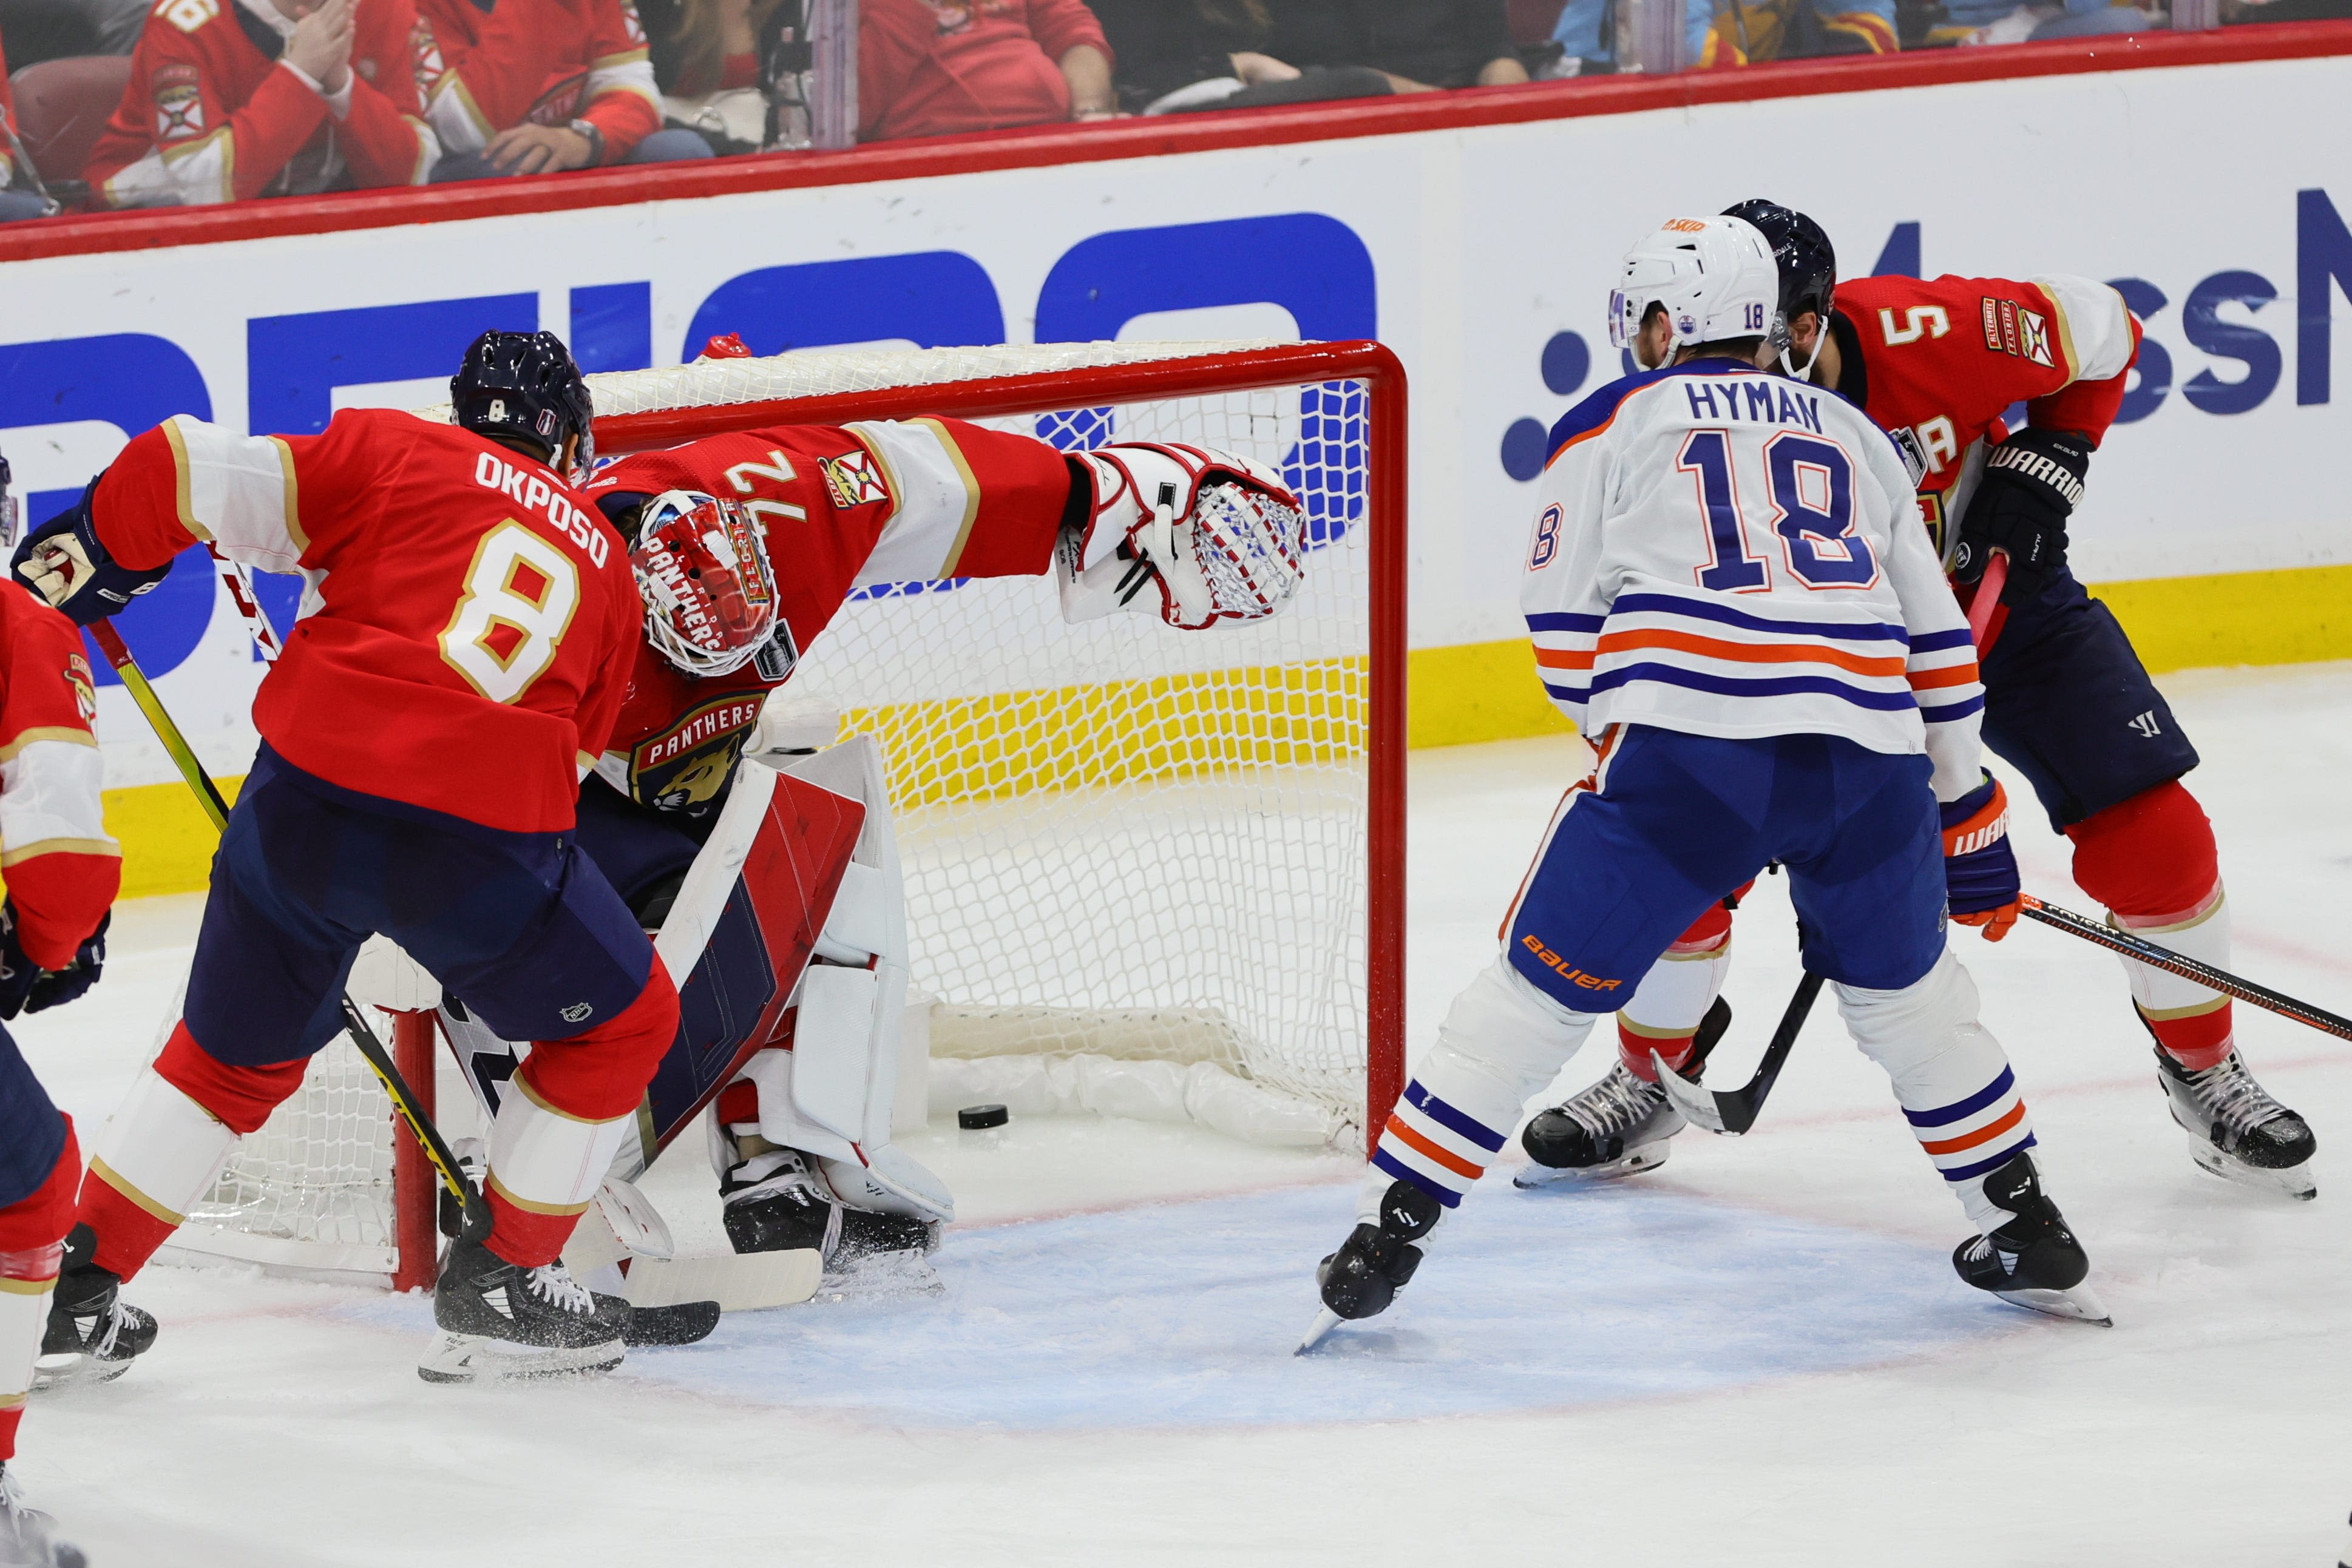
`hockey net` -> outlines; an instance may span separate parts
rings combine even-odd
[[[1279,469],[1305,503],[1310,551],[1305,587],[1285,614],[1254,625],[1184,634],[1143,615],[1066,625],[1052,578],[880,585],[860,591],[803,653],[785,690],[840,708],[844,731],[874,734],[887,758],[912,952],[913,1028],[929,1030],[934,1106],[1010,1096],[1113,1112],[1171,1093],[1203,1121],[1243,1135],[1360,1148],[1402,1088],[1404,387],[1394,359],[1377,344],[1091,344],[898,351],[808,352],[593,377],[600,455],[641,451],[759,425],[946,415],[1033,434],[1067,451],[1134,438],[1188,442],[1248,455]],[[403,1152],[381,1092],[349,1044],[338,1039],[313,1064],[304,1088],[241,1147],[182,1244],[268,1262],[411,1280],[431,1254],[429,1173]]]

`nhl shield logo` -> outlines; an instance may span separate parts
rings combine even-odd
[[[586,1020],[593,1011],[593,1006],[586,1002],[580,1002],[562,1008],[559,1014],[564,1021],[576,1024]]]

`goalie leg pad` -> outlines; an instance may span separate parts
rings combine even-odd
[[[1455,998],[1431,1048],[1381,1134],[1361,1195],[1360,1220],[1377,1224],[1381,1202],[1391,1180],[1408,1181],[1449,1208],[1456,1207],[1503,1148],[1528,1098],[1547,1085],[1589,1036],[1596,1014],[1570,1010],[1539,990],[1500,956]]]
[[[1923,978],[1897,990],[1874,990],[1838,984],[1834,987],[1843,1018],[1858,1047],[1888,1072],[1904,1115],[1926,1153],[1979,1231],[1989,1233],[2011,1217],[1985,1197],[1983,1179],[2037,1142],[2005,1051],[1979,1020],[1978,992],[1963,966],[1948,950]]]

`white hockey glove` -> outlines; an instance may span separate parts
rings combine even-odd
[[[1155,612],[1170,625],[1187,630],[1266,618],[1279,612],[1296,593],[1304,573],[1304,520],[1299,502],[1273,470],[1248,458],[1188,444],[1120,444],[1073,455],[1092,478],[1091,512],[1084,527],[1065,536],[1056,555],[1065,619],[1074,624],[1123,611]]]

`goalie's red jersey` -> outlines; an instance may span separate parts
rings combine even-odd
[[[639,642],[640,608],[625,547],[593,506],[549,467],[470,432],[386,410],[351,410],[315,437],[244,437],[184,415],[134,439],[101,477],[93,506],[99,538],[117,561],[138,570],[163,565],[197,539],[261,570],[310,574],[302,612],[257,697],[253,718],[264,739],[292,765],[338,786],[514,832],[560,831],[572,826],[578,780],[606,743],[625,685],[629,650]]]
[[[2081,278],[2056,275],[2026,281],[1946,277],[1931,280],[1889,276],[1842,282],[1835,292],[1845,364],[1839,391],[1857,399],[1881,429],[1909,432],[1928,468],[1919,486],[1923,514],[1940,546],[1950,493],[1972,469],[1970,453],[1979,440],[2000,441],[2009,433],[2001,416],[2021,402],[2033,426],[2075,432],[2099,443],[2117,414],[2139,339],[2139,325],[2113,288]]]
[[[591,498],[689,490],[740,500],[764,531],[793,656],[810,646],[854,591],[866,585],[1041,574],[1049,569],[1072,486],[1068,464],[1059,451],[1042,441],[947,418],[831,426],[780,426],[718,435],[670,449],[631,456],[605,469],[585,489]],[[640,636],[636,641],[627,700],[597,770],[612,784],[644,805],[677,808],[713,799],[730,771],[740,739],[756,719],[767,692],[790,675],[772,676],[753,664],[721,678],[692,678],[667,663]]]

